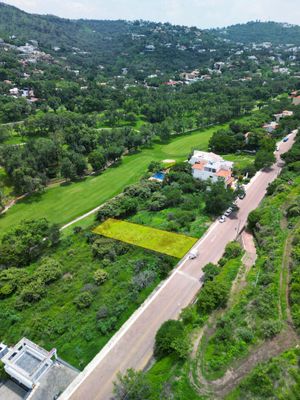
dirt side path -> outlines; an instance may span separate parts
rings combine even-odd
[[[223,398],[234,389],[251,370],[259,363],[265,362],[291,348],[300,345],[300,340],[293,327],[293,323],[289,306],[289,274],[293,236],[289,235],[286,241],[282,263],[282,269],[280,279],[280,288],[285,290],[286,302],[287,307],[286,324],[282,332],[273,338],[251,349],[247,357],[238,361],[236,367],[228,369],[223,377],[213,381],[207,381],[203,375],[201,363],[202,358],[200,354],[196,367],[197,375],[196,379],[191,370],[190,375],[190,380],[192,385],[200,395],[205,395],[212,396],[213,399]],[[241,270],[237,278],[233,283],[229,304],[232,304],[232,297],[237,291],[242,289],[246,283],[246,277],[251,268],[255,264],[256,256],[255,244],[252,235],[244,231],[240,239],[246,252],[243,258],[244,271]],[[196,342],[198,346],[205,335],[206,342],[214,333],[217,319],[220,315],[220,311],[209,319],[209,323],[203,328]],[[196,355],[195,346],[192,357]],[[286,280],[286,286],[282,280]]]
[[[258,347],[252,350],[247,358],[243,360],[235,370],[229,369],[223,377],[215,381],[209,382],[210,389],[214,392],[216,396],[222,398],[237,386],[240,382],[258,363],[265,362],[274,357],[295,346],[300,344],[299,339],[294,330],[289,326],[273,339],[265,342]]]

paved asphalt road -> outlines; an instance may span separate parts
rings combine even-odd
[[[131,367],[135,369],[143,369],[152,357],[155,334],[163,322],[169,319],[176,319],[184,307],[191,303],[201,286],[200,279],[203,275],[202,268],[209,262],[216,262],[221,258],[227,243],[235,239],[245,225],[249,212],[257,207],[265,194],[268,184],[276,178],[281,169],[279,155],[287,151],[292,145],[296,133],[291,133],[287,143],[280,142],[279,150],[276,154],[277,161],[270,171],[258,173],[246,187],[247,196],[243,199],[238,201],[239,209],[238,213],[226,219],[225,223],[215,222],[207,232],[205,236],[198,241],[194,247],[199,251],[199,257],[190,261],[187,256],[179,263],[176,269],[131,317],[116,334],[111,340],[98,354],[62,395],[59,400],[107,400],[111,398],[113,383],[119,370],[123,372]]]

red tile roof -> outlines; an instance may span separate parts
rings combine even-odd
[[[231,171],[229,170],[222,170],[222,169],[216,173],[216,176],[220,177],[227,178],[231,177]]]
[[[201,163],[197,163],[192,166],[193,169],[202,170],[204,170],[204,168],[207,163],[208,162],[199,162]]]

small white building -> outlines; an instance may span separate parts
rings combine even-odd
[[[53,364],[52,357],[56,355],[56,349],[54,349],[49,352],[27,339],[23,337],[12,349],[11,347],[1,359],[4,365],[4,368],[8,375],[9,375],[28,389],[32,389],[37,384],[39,380]]]
[[[150,45],[146,45],[145,47],[145,51],[152,52],[155,50],[155,46],[151,44]]]
[[[263,130],[264,128],[268,133],[272,133],[277,129],[279,125],[276,121],[272,121],[272,122],[264,124],[263,126]]]
[[[281,118],[283,118],[290,117],[294,115],[293,111],[285,110],[282,113],[274,114],[274,116],[276,120],[276,122],[279,122]]]
[[[226,185],[226,186],[231,185],[233,181],[232,174],[233,162],[227,161],[222,158],[222,157],[211,152],[194,151],[193,155],[189,161],[192,166],[193,172],[193,177],[197,179],[204,180],[208,180],[209,178],[212,182],[216,182],[220,179],[223,179]]]
[[[9,90],[10,95],[14,96],[18,96],[19,94],[19,89],[16,87],[13,88]]]

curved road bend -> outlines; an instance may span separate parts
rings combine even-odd
[[[235,239],[245,225],[249,212],[256,208],[264,197],[268,184],[276,178],[281,171],[279,155],[290,149],[294,141],[297,130],[289,135],[289,140],[285,143],[281,142],[279,150],[276,154],[277,161],[269,172],[258,172],[246,188],[247,195],[244,199],[238,201],[239,211],[224,223],[215,222],[201,239],[194,246],[199,252],[198,258],[190,261],[186,255],[170,276],[145,302],[130,318],[86,367],[60,397],[60,400],[106,400],[111,399],[113,384],[118,372],[125,372],[128,368],[143,369],[152,357],[155,334],[163,322],[169,319],[176,319],[182,309],[192,302],[201,286],[199,279],[203,276],[202,267],[209,262],[216,262],[221,258],[227,243]]]

